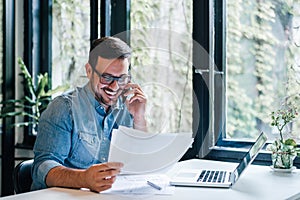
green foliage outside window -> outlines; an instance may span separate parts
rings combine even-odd
[[[52,27],[53,31],[52,36],[52,78],[53,76],[52,85],[55,86],[68,82],[71,86],[78,86],[87,80],[80,77],[85,75],[84,66],[87,61],[90,43],[90,0],[53,0],[52,19],[53,23]]]
[[[299,59],[300,44],[299,23],[299,1],[271,0],[257,1],[227,0],[226,17],[226,102],[227,108],[226,121],[227,137],[236,138],[255,138],[259,129],[271,133],[273,129],[269,126],[270,113],[282,105],[292,103],[300,108],[299,95],[299,82],[300,78]],[[134,80],[143,86],[147,93],[152,111],[149,117],[150,124],[154,128],[160,119],[165,118],[169,119],[163,131],[190,131],[192,126],[192,94],[191,59],[192,5],[191,1],[174,1],[170,2],[135,0],[131,2],[131,30],[134,34],[131,39],[131,45],[133,49],[132,68],[132,73]],[[66,1],[54,0],[53,5],[53,17],[56,21],[54,33],[54,45],[56,49],[53,57],[53,68],[59,70],[52,76],[61,81],[76,81],[73,76],[79,73],[76,69],[84,67],[89,44],[89,23],[83,23],[89,21],[89,1],[83,0]],[[149,28],[154,27],[170,31],[160,39],[165,40],[171,40],[175,32],[179,32],[183,39],[178,43],[186,53],[183,60],[166,48],[166,52],[150,50],[144,47],[153,41],[147,40]],[[161,66],[162,57],[169,62],[169,67]],[[161,69],[167,70],[170,77],[161,76]],[[299,120],[292,125],[295,130],[299,129],[300,123]],[[167,87],[165,83],[159,81],[165,79],[173,86]],[[162,99],[164,95],[174,96],[174,99]],[[165,113],[172,113],[170,116]],[[168,108],[164,108],[166,104]]]
[[[295,44],[297,37],[300,23],[299,16],[300,16],[299,9],[300,2],[296,0],[292,1],[277,0],[267,1],[268,0],[261,1],[251,0],[253,1],[231,0],[227,2],[227,42],[226,40],[227,57],[227,136],[234,138],[252,138],[256,136],[260,130],[270,133],[273,131],[269,125],[270,121],[270,113],[284,106],[293,104],[295,106],[300,107],[299,96],[300,85],[298,80],[300,75],[299,62],[300,49]],[[299,120],[294,125],[295,131],[299,126]]]
[[[130,21],[131,29],[131,39],[130,44],[133,50],[132,67],[132,73],[134,80],[140,84],[147,95],[148,103],[148,122],[150,131],[165,132],[177,132],[181,131],[188,132],[192,132],[192,60],[192,56],[191,52],[192,48],[192,2],[185,0],[181,1],[135,0],[131,2],[131,17]],[[158,44],[160,43],[167,43],[168,47]],[[178,56],[178,51],[184,52]],[[175,51],[176,48],[181,50]]]

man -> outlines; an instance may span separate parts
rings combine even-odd
[[[34,162],[32,174],[33,178],[32,190],[55,186],[61,187],[80,188],[88,188],[93,191],[100,192],[110,188],[123,165],[122,163],[114,162],[107,162],[112,129],[121,125],[146,131],[146,121],[144,116],[146,104],[146,98],[140,86],[131,82],[130,71],[130,62],[131,50],[129,46],[118,38],[110,37],[104,37],[94,41],[91,48],[88,62],[85,67],[87,76],[89,80],[85,86],[77,89],[69,95],[62,95],[54,99],[49,105],[47,109],[43,112],[38,125],[39,130],[34,148]]]

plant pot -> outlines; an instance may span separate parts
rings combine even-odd
[[[293,162],[296,156],[291,154],[287,152],[273,152],[272,155],[271,154],[273,168],[285,169],[289,169],[293,167]]]

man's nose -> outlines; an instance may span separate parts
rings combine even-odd
[[[119,85],[117,80],[112,80],[114,81],[110,84],[110,88],[114,90],[115,91],[119,89]]]

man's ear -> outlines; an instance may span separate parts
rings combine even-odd
[[[87,77],[90,79],[92,75],[92,70],[93,72],[91,65],[88,63],[86,63],[85,68]]]

